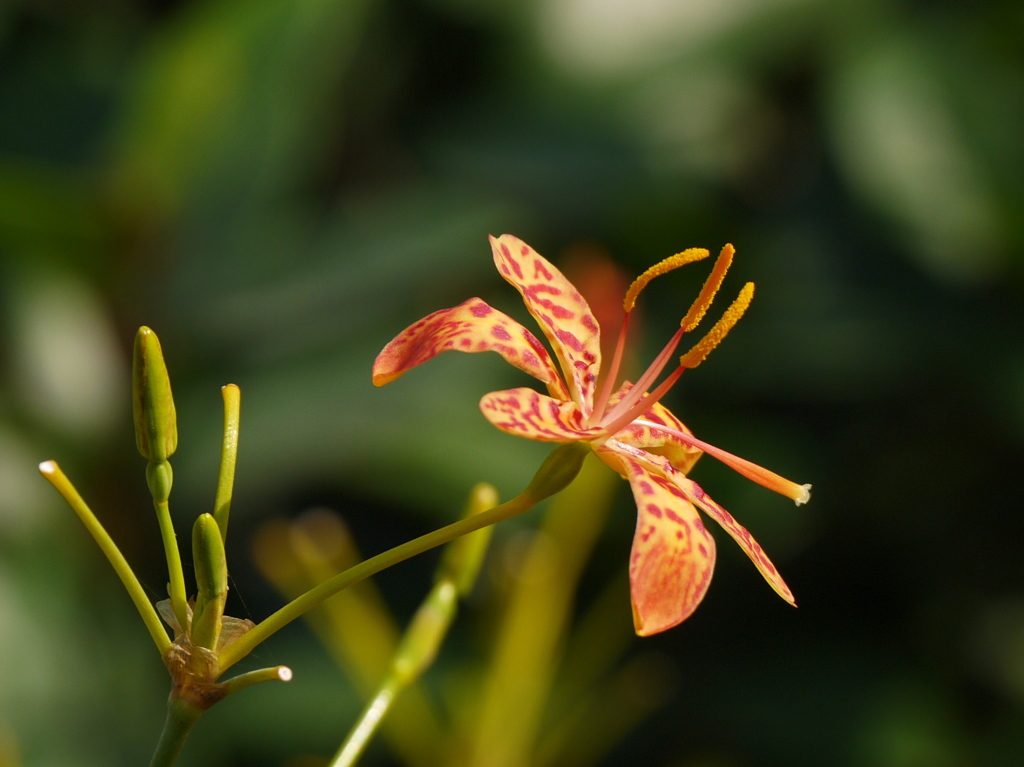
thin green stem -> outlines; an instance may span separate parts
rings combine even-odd
[[[219,474],[214,507],[214,517],[220,529],[222,539],[226,540],[229,515],[232,497],[238,446],[240,414],[240,389],[234,384],[229,384],[221,388],[224,404],[224,426]]]
[[[340,748],[329,767],[352,767],[364,751],[370,740],[377,730],[398,694],[400,685],[393,673],[386,681],[363,711],[359,719]]]
[[[293,677],[293,673],[288,666],[277,666],[276,667],[264,668],[241,674],[223,683],[224,695],[229,695],[256,684],[268,681],[278,681],[289,682]]]
[[[370,558],[348,569],[313,588],[278,610],[223,650],[219,657],[219,666],[222,672],[244,657],[259,644],[290,623],[338,592],[393,565],[469,533],[528,511],[544,498],[525,492],[507,502],[489,510],[458,521]]]
[[[162,732],[149,767],[173,767],[193,726],[201,714],[201,710],[183,701],[172,694],[168,701],[168,712]]]
[[[95,540],[117,574],[137,609],[158,650],[163,658],[169,648],[171,643],[165,628],[156,611],[131,568],[114,542],[55,461],[45,461],[39,467],[41,474],[50,482],[66,501]]]
[[[578,474],[590,449],[587,443],[567,443],[556,447],[542,463],[525,491],[504,504],[465,518],[363,561],[311,589],[274,613],[241,637],[225,647],[218,657],[221,673],[247,655],[258,645],[285,626],[340,591],[393,565],[462,536],[530,510],[538,503],[568,486]]]
[[[457,612],[459,589],[457,583],[460,573],[455,572],[453,577],[442,576],[436,583],[413,618],[391,663],[390,671],[375,696],[366,707],[337,753],[330,767],[351,767],[363,752],[380,725],[397,696],[414,683],[433,662]],[[463,537],[451,546],[467,541],[469,537]],[[441,572],[450,568],[444,563]]]
[[[182,565],[175,532],[171,518],[167,501],[154,500],[154,503],[168,567],[169,579],[169,594],[173,611],[180,625],[183,629],[188,626],[187,599]]]

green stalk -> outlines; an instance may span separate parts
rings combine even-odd
[[[176,697],[172,694],[168,701],[168,712],[162,732],[149,767],[172,767],[176,761],[192,728],[202,713],[201,709],[195,707]]]
[[[311,589],[274,613],[225,648],[219,656],[219,668],[223,672],[247,655],[259,644],[290,623],[338,592],[391,566],[469,533],[528,511],[540,501],[524,493],[488,511],[453,523],[363,561]]]
[[[442,577],[435,585],[415,615],[392,662],[390,672],[374,697],[366,707],[329,767],[352,767],[364,750],[399,694],[415,682],[433,662],[457,612],[459,592],[457,577]],[[465,537],[458,542],[466,541]]]
[[[399,694],[414,684],[433,662],[457,613],[459,600],[470,592],[475,582],[490,540],[492,529],[486,528],[456,540],[447,547],[438,567],[435,584],[412,619],[392,660],[388,675],[349,733],[329,767],[352,767],[363,753]],[[476,516],[497,505],[497,492],[492,486],[482,483],[472,489],[466,517]]]
[[[54,461],[47,461],[40,464],[39,469],[44,478],[48,480],[63,497],[95,540],[117,574],[136,607],[160,654],[164,657],[171,643],[163,623],[130,566],[114,542],[69,480]]]
[[[589,450],[589,446],[581,443],[569,443],[555,448],[542,465],[525,491],[508,502],[426,534],[361,562],[313,588],[278,610],[241,637],[224,648],[217,659],[222,673],[247,655],[259,644],[290,623],[338,592],[393,565],[469,533],[505,520],[529,510],[542,500],[564,489],[577,475]]]
[[[226,540],[228,521],[232,497],[238,446],[240,414],[240,389],[234,384],[229,384],[221,388],[224,404],[224,426],[219,474],[214,507],[214,516],[220,529],[222,539]]]
[[[232,678],[221,685],[225,696],[232,694],[256,684],[268,681],[280,681],[287,682],[292,679],[293,673],[289,667],[282,666],[265,668],[245,673]]]
[[[173,612],[183,630],[187,628],[187,600],[182,566],[176,538],[168,506],[173,479],[173,472],[168,459],[176,450],[178,439],[176,424],[176,412],[168,373],[158,337],[149,327],[141,326],[136,335],[133,357],[132,378],[133,417],[137,444],[140,454],[147,459],[146,478],[154,503],[168,567],[169,593]]]
[[[168,567],[169,581],[169,592],[172,608],[180,626],[185,629],[188,625],[187,600],[183,569],[175,532],[169,510],[169,506],[166,500],[160,501],[153,499]]]
[[[350,767],[355,764],[364,751],[400,691],[401,685],[393,674],[386,681],[363,711],[355,727],[352,729],[329,767]]]

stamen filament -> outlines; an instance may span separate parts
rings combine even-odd
[[[658,402],[674,385],[685,369],[681,367],[677,367],[658,387],[647,396],[643,397],[644,389],[635,386],[630,393],[639,392],[638,397],[632,398],[633,404],[630,408],[603,427],[609,434],[614,434],[632,422],[639,416],[646,412]]]
[[[724,338],[740,319],[748,308],[754,293],[754,283],[748,282],[720,319],[702,339],[680,358],[680,366],[687,368],[696,368],[708,355]]]
[[[618,403],[600,420],[606,422],[617,419],[622,412],[630,409],[642,396],[645,391],[649,388],[660,374],[680,341],[684,331],[680,327],[642,376],[634,385],[628,394]]]
[[[635,420],[638,424],[673,435],[685,443],[708,453],[739,473],[765,487],[792,499],[798,506],[809,501],[811,484],[799,485],[747,460],[734,455],[679,430],[656,423],[643,420]]]
[[[617,378],[624,352],[626,337],[631,313],[627,312],[624,317],[620,330],[610,367],[606,371],[605,376],[600,386],[593,410],[587,421],[588,426],[595,422],[600,421],[612,392]]]
[[[701,321],[714,299],[732,262],[735,251],[731,244],[726,244],[723,248],[701,290],[698,296],[681,322],[681,326],[688,332],[694,329]]]

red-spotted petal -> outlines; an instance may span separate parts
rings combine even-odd
[[[638,518],[630,559],[629,571],[635,631],[642,636],[651,635],[675,626],[691,615],[706,594],[711,578],[716,556],[715,544],[693,505],[670,480],[651,472],[637,461],[624,456],[622,461],[637,504]],[[602,446],[598,451],[609,450]]]
[[[685,477],[676,477],[675,481],[694,504],[720,524],[745,552],[772,588],[791,605],[796,606],[795,597],[767,555],[745,527],[739,524],[732,515],[706,494],[698,484]]]
[[[412,368],[425,362],[444,351],[480,352],[495,351],[512,364],[548,385],[551,392],[556,396],[568,397],[568,393],[544,345],[528,330],[516,321],[477,298],[473,298],[455,307],[438,311],[412,325],[402,332],[381,351],[373,365],[373,383],[379,387],[396,379]]]
[[[768,583],[782,598],[792,605],[796,605],[793,595],[772,562],[746,528],[739,524],[729,513],[706,494],[700,486],[682,474],[665,458],[614,440],[609,440],[603,448],[618,454],[619,463],[625,467],[628,459],[632,459],[651,472],[665,477],[691,502],[714,519],[736,542],[751,560]]]
[[[514,435],[544,442],[571,442],[598,438],[603,433],[598,429],[585,429],[582,414],[575,402],[553,399],[526,387],[488,393],[480,400],[480,408],[485,417],[494,425],[500,429]]]
[[[537,320],[560,360],[572,397],[588,417],[591,413],[600,363],[600,329],[587,303],[576,289],[553,265],[516,237],[503,234],[500,238],[490,237],[496,266],[504,278],[519,290],[529,311]]]
[[[703,453],[700,449],[696,448],[681,441],[678,437],[652,427],[634,422],[613,435],[615,440],[668,458],[675,467],[685,474],[689,472]],[[691,434],[690,430],[673,414],[659,402],[645,412],[642,417],[645,421],[669,427],[687,434]],[[628,392],[633,386],[628,380],[609,400],[609,408],[614,407]]]

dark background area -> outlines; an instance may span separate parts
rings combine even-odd
[[[190,2],[6,0],[0,21],[0,765],[132,765],[146,762],[162,723],[167,677],[115,576],[73,515],[35,471],[40,460],[57,459],[116,539],[156,600],[167,577],[131,424],[128,367],[135,328],[149,324],[162,339],[180,415],[172,509],[181,532],[212,505],[221,419],[219,385],[234,381],[243,391],[241,450],[228,552],[234,582],[229,613],[259,621],[283,602],[255,567],[251,542],[266,521],[326,506],[343,515],[360,549],[370,555],[456,518],[473,483],[492,481],[506,499],[525,486],[546,450],[492,430],[476,409],[484,392],[533,383],[493,355],[448,355],[379,391],[369,381],[373,357],[390,338],[420,316],[477,295],[526,322],[515,293],[493,271],[486,234],[514,233],[569,272],[610,256],[629,277],[682,248],[737,246],[726,294],[752,279],[759,289],[750,313],[706,364],[686,375],[665,401],[701,438],[815,487],[812,503],[800,509],[704,458],[693,477],[756,535],[784,574],[801,607],[786,607],[720,530],[718,569],[706,601],[684,625],[651,639],[610,640],[585,620],[624,576],[634,511],[626,482],[607,485],[613,502],[567,617],[577,630],[559,652],[538,705],[537,744],[568,721],[560,700],[583,648],[615,646],[605,677],[576,698],[590,727],[568,728],[560,765],[931,767],[1024,764],[1024,523],[1018,489],[1024,470],[1024,6],[1018,3],[773,0],[197,0]],[[181,764],[310,766],[337,747],[362,704],[350,684],[303,626],[293,626],[259,649],[255,663],[292,665],[293,683],[261,686],[222,703],[200,722]],[[545,512],[540,509],[501,527],[480,584],[425,684],[454,745],[481,737],[475,721],[520,553]],[[637,360],[645,365],[673,332],[707,270],[699,265],[660,281],[644,294]],[[424,596],[436,555],[385,572],[378,583],[401,623]],[[545,764],[530,741],[517,740],[522,757],[481,756],[452,745],[447,764]],[[631,620],[624,590],[603,623],[611,637]],[[406,763],[377,743],[365,764]]]

